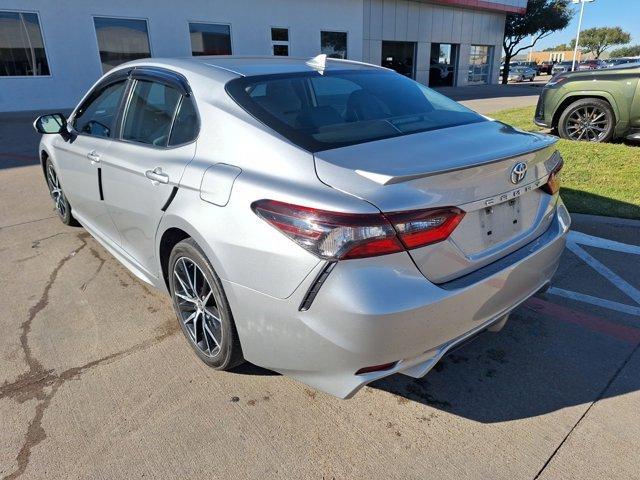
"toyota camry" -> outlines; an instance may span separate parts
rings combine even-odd
[[[44,175],[59,218],[66,224],[78,223],[139,278],[170,294],[183,333],[199,359],[215,369],[228,370],[246,360],[346,399],[369,382],[396,373],[422,378],[449,349],[481,332],[501,328],[514,308],[547,286],[558,265],[571,219],[559,196],[562,159],[551,136],[522,131],[476,113],[422,85],[383,67],[320,56],[311,59],[244,57],[209,57],[141,60],[118,66],[96,82],[67,119],[63,114],[41,115],[33,125],[43,135],[39,150]]]

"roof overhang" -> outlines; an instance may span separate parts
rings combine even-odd
[[[527,2],[522,0],[518,1],[519,5],[513,5],[517,2],[501,0],[417,0],[426,3],[434,3],[453,6],[486,10],[508,13],[515,13],[522,14],[526,13],[527,8],[526,7]]]

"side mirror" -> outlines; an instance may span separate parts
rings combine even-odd
[[[61,134],[66,132],[67,121],[64,115],[60,113],[56,113],[39,116],[34,122],[33,126],[38,133],[45,134]]]

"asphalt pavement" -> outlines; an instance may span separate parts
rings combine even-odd
[[[449,87],[437,88],[436,90],[449,97],[482,114],[486,115],[500,110],[531,106],[535,106],[538,98],[544,86],[551,77],[547,75],[536,77],[533,82],[528,82],[510,83],[506,85],[475,85],[460,87]]]
[[[54,215],[35,150],[36,135],[30,132],[29,116],[0,116],[0,370],[0,478],[267,478],[350,479],[363,478],[424,479],[640,479],[640,351],[640,272],[640,223],[574,216],[574,232],[550,291],[528,301],[514,312],[508,325],[499,333],[487,333],[449,355],[422,380],[396,375],[366,387],[351,400],[340,400],[258,367],[246,365],[233,372],[215,372],[198,361],[182,336],[169,300],[134,277],[81,228],[63,226]]]

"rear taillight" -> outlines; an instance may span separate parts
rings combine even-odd
[[[289,204],[273,200],[261,200],[253,203],[252,208],[255,213],[302,247],[319,257],[330,260],[348,259],[370,257],[398,252],[442,241],[448,237],[464,216],[464,212],[456,208],[421,210],[383,214],[356,214],[336,212]]]
[[[447,209],[427,210],[421,210],[384,214],[390,220],[403,244],[408,249],[412,249],[439,242],[446,239],[450,235],[460,222],[464,216],[464,212],[457,208],[445,208]]]
[[[564,164],[564,161],[558,152],[557,156],[558,160],[555,167],[554,167],[549,176],[547,183],[541,187],[542,190],[551,195],[557,194],[560,189],[560,173],[562,168]]]

